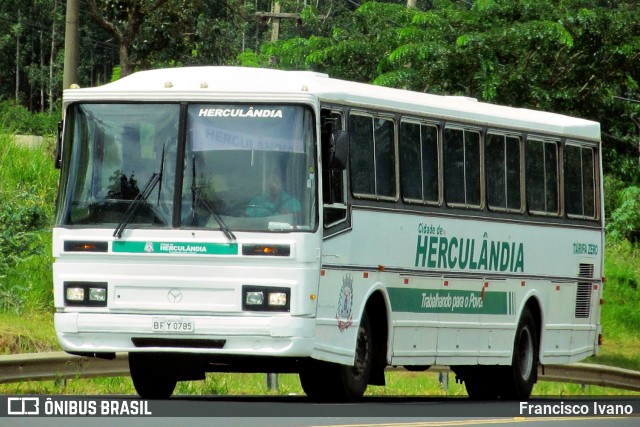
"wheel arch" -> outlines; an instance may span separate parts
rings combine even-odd
[[[543,324],[543,313],[542,306],[539,300],[537,295],[534,294],[529,296],[523,306],[523,309],[521,310],[519,319],[521,318],[524,311],[528,309],[532,315],[535,323],[537,334],[537,353],[536,357],[540,360],[542,344]]]
[[[371,325],[373,336],[373,346],[374,356],[371,377],[369,383],[375,385],[385,385],[384,369],[387,367],[389,353],[391,332],[390,327],[390,307],[388,297],[381,287],[372,291],[367,297],[364,309],[368,316]]]

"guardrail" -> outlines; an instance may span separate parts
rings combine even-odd
[[[128,359],[126,354],[118,354],[114,360],[108,360],[75,356],[62,352],[22,354],[0,356],[0,383],[47,380],[58,380],[78,378],[125,376],[129,376]],[[547,365],[539,368],[539,381],[562,382],[601,386],[636,391],[640,391],[640,372],[631,370],[600,365],[580,363],[566,365]],[[449,372],[447,367],[435,366],[429,369],[430,372]],[[402,368],[390,368],[387,370],[402,370]]]

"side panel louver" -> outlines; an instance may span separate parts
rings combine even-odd
[[[594,274],[594,265],[592,264],[583,263],[579,264],[579,277],[582,278],[593,278]]]
[[[590,316],[591,299],[592,291],[592,287],[591,283],[578,283],[577,288],[576,299],[575,314],[575,318],[589,318]]]

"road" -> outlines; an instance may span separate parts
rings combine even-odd
[[[454,426],[506,426],[513,425],[533,427],[570,426],[599,427],[603,426],[628,427],[640,425],[640,398],[618,397],[603,397],[592,399],[565,397],[560,399],[536,398],[526,402],[477,402],[464,398],[421,397],[417,398],[395,397],[372,397],[354,404],[332,404],[313,402],[302,396],[279,397],[199,396],[172,397],[169,401],[149,401],[147,411],[141,416],[106,416],[96,415],[87,420],[87,416],[74,417],[52,416],[7,416],[0,418],[0,423],[3,427],[24,426],[47,427],[70,427],[74,426],[119,427],[139,426],[148,427],[178,426],[281,427],[419,427]],[[51,396],[55,400],[95,402],[98,408],[112,405],[128,405],[138,400],[131,396]],[[545,407],[558,411],[581,410],[586,413],[575,416],[546,415],[538,416],[522,411],[523,405],[531,411]],[[596,404],[600,409],[617,407],[631,413],[618,417],[605,416],[595,413]],[[39,396],[41,403],[47,400],[50,396]]]

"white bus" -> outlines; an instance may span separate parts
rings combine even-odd
[[[64,122],[58,157],[61,177],[53,244],[54,261],[55,326],[61,347],[69,353],[107,358],[126,351],[134,385],[142,398],[168,398],[179,381],[202,379],[208,371],[298,373],[306,395],[319,400],[351,400],[361,398],[368,385],[385,385],[385,367],[396,365],[419,371],[435,364],[450,366],[473,399],[524,399],[530,396],[539,364],[572,363],[597,353],[601,335],[600,310],[603,281],[603,228],[600,124],[551,113],[486,104],[468,98],[431,95],[338,80],[319,73],[226,67],[192,67],[139,72],[101,87],[64,91]]]

